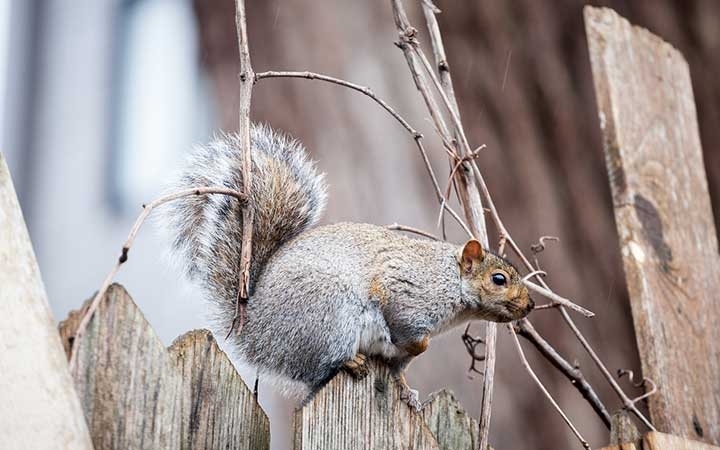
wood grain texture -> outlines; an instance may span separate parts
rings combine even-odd
[[[720,448],[713,445],[708,444],[676,436],[658,432],[648,432],[642,439],[642,450],[717,450]],[[601,448],[600,450],[636,450],[640,448],[630,442],[625,444],[615,445]]]
[[[640,444],[641,435],[636,426],[631,415],[628,411],[621,409],[613,414],[611,418],[610,437],[610,444],[613,445],[628,446],[636,444]]]
[[[441,450],[425,422],[422,416],[409,408],[406,403],[399,398],[399,390],[386,367],[376,361],[370,361],[370,374],[362,380],[355,380],[345,373],[341,373],[330,381],[309,403],[295,412],[294,450],[401,450]]]
[[[67,449],[92,450],[91,440],[73,384],[49,307],[32,246],[4,157],[0,153],[0,400],[0,432],[3,449]]]
[[[643,437],[643,450],[718,450],[718,447],[704,443],[658,432],[650,432]]]
[[[440,450],[477,450],[479,425],[477,420],[468,415],[451,392],[446,389],[432,394],[424,404],[421,413],[426,425],[437,440]]]
[[[67,350],[76,351],[78,364],[73,375],[96,450],[127,449],[254,449],[268,449],[269,427],[267,418],[224,354],[218,348],[209,332],[199,331],[189,333],[180,338],[167,350],[124,289],[116,284],[110,287],[81,340],[73,343],[72,338],[86,304],[81,311],[73,312],[60,328]]]
[[[625,443],[625,444],[606,446],[608,447],[603,447],[598,450],[638,450],[638,448],[635,444],[631,443]]]
[[[649,408],[653,423],[661,431],[716,444],[720,442],[720,322],[717,299],[720,289],[720,265],[717,240],[711,209],[688,67],[682,55],[671,46],[649,32],[633,26],[611,10],[587,7],[584,12],[607,165],[611,182],[615,214],[643,371],[659,388],[658,394],[649,397]]]
[[[260,409],[254,397],[240,377],[225,353],[220,350],[210,331],[204,330],[196,330],[187,333],[176,340],[168,350],[175,359],[176,366],[181,370],[182,388],[181,398],[182,402],[181,414],[182,424],[181,434],[183,438],[182,447],[188,449],[236,449],[259,450],[269,448],[269,422],[267,417]]]

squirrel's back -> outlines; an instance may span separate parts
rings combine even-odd
[[[270,256],[284,243],[311,227],[318,221],[326,202],[326,187],[323,174],[318,173],[299,142],[264,125],[256,125],[251,127],[252,183],[248,204],[254,212],[250,289],[252,294],[253,286]],[[181,264],[189,278],[200,285],[209,299],[221,308],[220,315],[233,311],[238,287],[242,234],[242,208],[237,199],[226,195],[213,194],[185,197],[174,202],[164,209],[163,221],[173,238],[171,251]],[[240,137],[235,134],[222,134],[209,144],[195,149],[185,169],[173,187],[176,190],[208,186],[222,187],[243,191],[242,157],[243,153]]]

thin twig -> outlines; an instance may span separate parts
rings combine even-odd
[[[558,242],[561,240],[555,236],[541,236],[536,244],[532,244],[530,248],[533,253],[536,254],[544,251],[546,247],[546,241],[553,241]]]
[[[412,233],[429,238],[436,241],[441,241],[438,237],[432,234],[416,228],[408,226],[397,224],[399,223],[395,223],[385,227],[390,230],[401,231]]]
[[[410,46],[416,53],[425,70],[430,74],[430,78],[433,82],[433,84],[438,92],[443,103],[450,115],[451,121],[456,132],[457,136],[460,140],[461,147],[465,154],[469,154],[471,149],[460,120],[459,112],[455,98],[451,100],[439,80],[435,75],[432,66],[425,55],[414,36],[409,38]],[[442,73],[449,74],[449,68]]]
[[[545,271],[541,270],[535,270],[523,276],[521,280],[523,282],[527,281],[531,278],[537,275],[539,275],[546,276],[547,274]]]
[[[634,387],[639,388],[646,388],[647,383],[651,385],[651,388],[644,393],[639,396],[631,399],[631,403],[635,404],[653,395],[658,391],[657,386],[654,381],[646,377],[643,378],[640,382],[636,383],[634,380],[634,373],[632,370],[624,369],[620,369],[618,372],[618,378],[622,378],[624,376],[628,376],[630,382]]]
[[[486,144],[484,144],[474,150],[469,154],[462,157],[463,158],[458,158],[454,154],[450,154],[452,158],[456,160],[455,164],[453,165],[448,177],[446,188],[444,192],[444,200],[445,202],[449,201],[450,197],[451,190],[453,186],[454,181],[458,171],[463,163],[471,159],[477,158],[482,150],[486,148]]]
[[[268,71],[255,74],[256,81],[268,78],[298,78],[323,81],[346,87],[359,92],[369,97],[377,103],[392,116],[413,136],[421,134],[416,130],[396,111],[386,102],[375,94],[370,88],[353,83],[339,78],[317,73],[305,71]]]
[[[537,270],[541,270],[539,261],[538,254],[542,252],[546,249],[546,241],[553,241],[558,242],[561,240],[557,237],[553,236],[541,236],[537,244],[532,244],[530,247],[533,257],[535,263],[535,267]]]
[[[422,142],[423,136],[406,120],[385,101],[376,94],[370,88],[338,78],[322,74],[305,71],[266,71],[255,75],[255,80],[258,81],[267,78],[298,78],[322,81],[339,85],[359,92],[367,96],[373,100],[384,109],[403,126],[412,137],[417,146],[422,158],[426,169],[434,187],[437,198],[441,205],[441,208],[450,214],[453,218],[470,237],[472,237],[472,233],[467,225],[459,215],[444,201],[444,197],[436,176]]]
[[[570,328],[585,350],[590,356],[606,380],[616,393],[623,403],[624,407],[630,411],[647,427],[652,431],[656,431],[656,429],[650,422],[635,406],[632,400],[625,393],[612,376],[607,368],[570,316],[565,307],[570,305],[564,305],[561,300],[566,300],[554,293],[542,277],[536,276],[539,286],[528,281],[525,283],[527,287],[545,295],[556,303],[560,303],[557,307],[563,319]],[[534,270],[535,268],[522,251],[512,239],[507,232],[499,217],[491,212],[491,215],[501,229],[508,236],[508,242],[528,270]]]
[[[575,435],[585,449],[592,449],[588,443],[579,432],[551,395],[537,376],[528,362],[520,344],[519,340],[512,325],[510,324],[506,324],[513,338],[517,350],[523,365],[533,380],[548,399],[559,414]]]
[[[576,304],[570,300],[563,297],[550,290],[531,281],[523,279],[523,282],[527,288],[544,296],[553,301],[557,306],[565,306],[581,314],[586,317],[593,317],[596,315],[591,311]],[[542,271],[537,271],[531,268],[533,276],[537,276],[545,273]]]
[[[538,276],[539,286],[535,285],[530,282],[526,282],[527,287],[545,295],[556,303],[561,303],[557,308],[566,324],[570,327],[573,333],[601,372],[603,376],[613,389],[621,400],[625,408],[633,413],[646,427],[652,431],[656,431],[656,429],[650,422],[635,406],[634,402],[625,393],[612,376],[607,368],[570,316],[565,307],[571,305],[563,305],[559,300],[561,297],[554,298],[555,294],[549,287],[545,280]],[[515,252],[528,270],[534,270],[534,267],[518,246],[509,238],[509,242]]]
[[[582,395],[590,404],[606,426],[610,429],[610,415],[606,408],[592,387],[587,381],[578,367],[571,364],[560,355],[535,329],[527,318],[517,321],[516,332],[535,346],[537,350],[561,372]]]
[[[476,348],[481,345],[485,345],[485,339],[479,337],[475,337],[470,334],[470,329],[472,322],[468,322],[465,330],[461,337],[462,341],[465,346],[467,352],[471,357],[471,363],[468,371],[471,375],[474,372],[483,375],[485,374],[475,367],[477,362],[484,362],[486,358],[485,354],[478,354]]]
[[[452,82],[448,66],[444,56],[444,49],[441,44],[435,44],[442,41],[439,32],[433,37],[433,45],[437,48],[438,66],[444,67],[440,74],[445,81],[445,91],[438,80],[432,68],[422,52],[418,51],[418,44],[416,38],[417,30],[411,26],[401,0],[392,0],[393,14],[400,38],[396,45],[402,50],[404,54],[417,88],[420,92],[440,137],[444,143],[461,141],[461,146],[454,145],[451,149],[455,156],[465,156],[470,154],[471,150],[459,118],[459,112],[452,87]],[[473,179],[463,172],[457,174],[459,197],[466,200],[461,202],[469,221],[477,226],[473,231],[475,236],[487,247],[488,242],[481,197],[474,185]],[[451,138],[450,129],[446,123],[441,109],[435,100],[432,88],[426,79],[426,75],[430,77],[452,119],[453,131],[455,138]],[[425,5],[426,16],[435,14],[433,10]]]
[[[484,145],[473,151],[470,148],[460,118],[460,114],[454,90],[451,74],[445,53],[442,37],[436,17],[439,10],[430,3],[424,2],[422,6],[430,36],[437,72],[433,69],[419,47],[414,35],[404,33],[415,52],[420,58],[428,74],[433,81],[452,118],[455,153],[461,156],[451,171],[450,180],[457,180],[454,184],[458,190],[458,195],[465,208],[466,214],[477,227],[482,244],[487,247],[489,243],[480,193],[472,178],[458,171],[462,164],[475,159]],[[496,355],[497,325],[492,322],[487,322],[486,327],[483,388],[479,432],[479,448],[485,450],[489,445],[490,421],[491,416]],[[462,147],[457,149],[457,140],[462,142]],[[445,202],[450,194],[446,191]],[[405,23],[407,30],[410,23]]]
[[[569,325],[573,332],[595,363],[609,383],[623,402],[623,406],[634,414],[646,427],[652,431],[658,431],[650,422],[636,407],[632,399],[628,397],[612,376],[607,368],[584,336],[579,330],[565,308],[561,306],[558,309],[566,323]]]
[[[252,93],[255,77],[251,63],[248,43],[246,17],[244,0],[235,0],[236,12],[235,16],[239,53],[240,70],[239,79],[239,119],[238,134],[243,150],[242,168],[243,172],[243,189],[245,193],[250,193],[252,184],[252,166],[250,132],[251,125],[249,116]],[[238,333],[244,324],[246,304],[249,298],[250,268],[252,256],[252,239],[254,215],[253,207],[243,208],[242,215],[242,228],[241,254],[238,293],[236,300],[236,311],[228,335],[238,325]]]
[[[198,187],[183,190],[162,196],[143,206],[143,209],[137,218],[129,234],[121,248],[121,253],[112,269],[106,276],[101,285],[84,314],[76,330],[74,337],[74,342],[78,342],[86,330],[88,324],[93,316],[112,281],[122,265],[127,261],[129,252],[141,227],[149,215],[154,209],[163,204],[188,196],[196,195],[217,194],[232,196],[244,203],[247,201],[247,197],[244,193],[234,190],[222,187]],[[77,351],[71,351],[70,366],[74,367]]]

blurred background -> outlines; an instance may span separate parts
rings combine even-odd
[[[55,317],[59,321],[91,295],[113,263],[141,204],[155,198],[193,145],[207,141],[216,130],[234,130],[237,125],[237,54],[233,0],[0,0],[0,148],[7,158],[31,234]],[[594,320],[577,320],[610,369],[639,369],[602,151],[582,16],[583,0],[534,1],[438,0],[439,16],[462,116],[472,145],[488,144],[479,161],[503,217],[518,242],[527,250],[542,234],[561,237],[539,256],[556,290],[598,313]],[[397,222],[435,232],[438,207],[414,144],[404,130],[366,97],[340,87],[311,81],[282,79],[260,81],[253,92],[252,118],[289,132],[304,142],[329,179],[330,200],[324,222],[361,221],[383,224]],[[340,77],[372,88],[425,134],[436,169],[446,178],[448,165],[399,50],[388,1],[247,0],[250,48],[255,70],[309,70]],[[681,50],[690,63],[713,205],[718,216],[720,197],[720,2],[714,0],[590,1],[612,7],[633,22],[650,29]],[[579,445],[524,372],[506,334],[501,327],[491,442],[498,449],[575,449]],[[119,276],[166,344],[186,330],[206,326],[205,306],[197,292],[163,261],[163,240],[150,225],[141,234]],[[451,388],[471,415],[479,415],[481,376],[468,377],[469,361],[456,330],[439,339],[410,367],[409,380],[425,394],[443,387]],[[607,444],[608,431],[571,385],[528,347],[531,363],[594,447]],[[542,333],[571,361],[578,362],[611,411],[620,405],[556,312],[542,310],[531,317]],[[260,401],[271,417],[273,450],[288,449],[291,406],[260,381]],[[418,0],[407,0],[413,24],[421,30],[421,43],[428,45]],[[451,226],[449,238],[458,241],[464,236]],[[248,383],[255,381],[252,370],[241,369]]]

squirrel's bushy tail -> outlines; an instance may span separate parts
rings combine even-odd
[[[317,172],[302,145],[297,141],[274,131],[268,126],[255,124],[251,129],[251,139],[253,171],[249,205],[254,211],[251,270],[251,295],[254,283],[268,260],[278,247],[312,226],[318,221],[326,202],[326,187],[323,174]],[[242,238],[242,208],[237,199],[226,195],[188,196],[171,203],[164,209],[163,222],[173,235],[172,252],[182,265],[190,279],[199,284],[211,301],[221,308],[221,317],[228,317],[222,310],[233,310],[237,294]],[[205,146],[197,148],[191,156],[187,167],[173,188],[177,190],[205,186],[219,186],[243,191],[242,152],[240,140],[236,134],[224,134]]]

